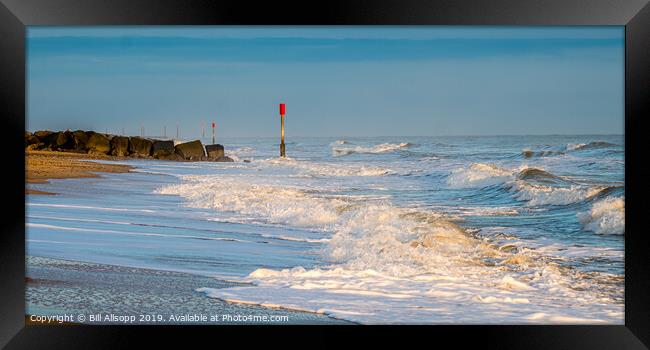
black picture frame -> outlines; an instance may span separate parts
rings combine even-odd
[[[200,1],[141,0],[0,0],[0,93],[3,103],[2,114],[4,125],[2,141],[12,144],[2,149],[7,163],[2,232],[0,236],[0,345],[9,349],[40,348],[120,348],[141,337],[166,341],[202,337],[213,342],[235,334],[243,344],[255,340],[282,345],[300,344],[338,346],[338,334],[361,336],[364,341],[381,343],[393,337],[396,329],[400,331],[399,339],[457,346],[470,342],[490,347],[541,349],[588,348],[611,349],[642,349],[650,346],[650,277],[649,258],[650,246],[644,218],[648,196],[648,174],[644,158],[647,148],[646,119],[650,114],[650,7],[645,0],[618,1],[612,0],[486,0],[461,1],[445,0],[306,1],[297,3],[272,1],[255,3],[232,0]],[[380,326],[364,327],[258,326],[253,329],[243,326],[196,327],[178,326],[157,327],[141,326],[110,327],[90,326],[49,327],[43,326],[25,327],[25,208],[19,201],[24,198],[24,168],[23,133],[25,129],[25,42],[26,26],[51,25],[180,25],[352,25],[357,24],[390,25],[625,25],[625,171],[626,193],[625,274],[625,326],[436,326],[392,327]]]

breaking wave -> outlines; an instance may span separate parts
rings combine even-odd
[[[538,151],[533,151],[528,149],[524,149],[522,152],[522,156],[526,158],[538,157],[542,157],[558,155],[564,155],[565,153],[561,151],[548,150]]]
[[[569,151],[577,151],[591,149],[609,148],[614,147],[618,147],[619,145],[607,142],[601,141],[594,141],[584,144],[586,143],[567,144],[566,148],[568,152]]]
[[[527,322],[522,317],[540,310],[540,305],[553,317],[572,316],[568,303],[574,303],[578,294],[587,306],[605,296],[590,290],[592,281],[571,275],[577,273],[549,263],[546,258],[520,244],[510,244],[507,249],[493,242],[475,236],[437,212],[399,207],[387,200],[370,202],[361,196],[330,196],[299,187],[280,186],[249,178],[206,175],[182,176],[183,183],[161,187],[157,193],[181,196],[189,206],[230,213],[266,223],[303,228],[322,233],[322,247],[320,251],[328,265],[311,268],[297,267],[281,270],[257,269],[241,280],[257,286],[219,289],[203,288],[197,289],[209,296],[233,302],[241,302],[317,312],[366,323],[385,322],[385,310],[391,309],[394,322],[416,322],[420,320],[437,320],[443,322],[484,322],[493,311],[493,303],[497,303],[508,321]],[[600,322],[608,318],[607,312],[617,312],[618,306],[608,310],[591,313],[586,322]]]
[[[525,201],[528,206],[560,205],[566,205],[583,201],[592,198],[609,189],[609,187],[581,185],[541,169],[525,167],[514,169],[501,168],[493,164],[475,163],[468,167],[454,170],[447,178],[447,182],[451,188],[461,189],[466,188],[482,188],[495,185],[499,185],[513,193],[513,197],[518,200]]]
[[[364,177],[371,176],[381,176],[393,173],[392,170],[385,168],[369,166],[359,166],[351,164],[332,163],[320,162],[314,162],[298,160],[291,158],[271,158],[269,159],[259,160],[254,163],[268,166],[289,167],[301,170],[310,175],[315,176],[360,176]]]
[[[624,198],[606,198],[595,202],[589,211],[578,214],[578,218],[585,230],[588,230],[598,234],[609,234],[622,235],[625,231],[625,207]]]
[[[377,145],[368,147],[359,146],[351,147],[332,147],[332,151],[334,156],[342,156],[357,153],[377,154],[389,152],[407,148],[413,146],[409,143],[401,143],[397,144],[387,143]]]

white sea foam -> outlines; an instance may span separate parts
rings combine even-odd
[[[401,143],[397,144],[387,143],[377,145],[368,147],[359,146],[351,147],[332,147],[333,155],[337,156],[341,156],[356,153],[371,153],[369,154],[378,153],[382,153],[389,152],[410,147],[410,143]]]
[[[582,143],[570,143],[566,145],[566,149],[569,151],[577,150],[582,148],[586,146],[588,144]]]
[[[364,177],[369,176],[380,176],[392,173],[392,170],[380,167],[364,166],[358,166],[350,164],[331,163],[323,162],[312,162],[304,160],[298,160],[291,158],[271,158],[258,161],[256,163],[265,165],[289,167],[303,171],[306,174],[317,176],[360,176]]]
[[[364,323],[403,322],[487,322],[498,308],[500,315],[499,322],[548,322],[548,317],[532,321],[524,317],[543,309],[551,317],[589,317],[594,321],[621,322],[604,312],[621,312],[622,306],[609,301],[606,306],[590,307],[595,300],[608,300],[586,282],[582,283],[580,291],[572,288],[576,283],[570,272],[549,264],[532,251],[508,252],[470,235],[438,213],[398,207],[387,201],[371,202],[350,196],[344,198],[323,197],[304,189],[256,182],[252,179],[205,176],[185,176],[182,184],[163,187],[157,192],[182,196],[190,206],[232,212],[272,223],[323,231],[324,240],[321,252],[328,265],[310,269],[299,267],[281,270],[258,269],[241,280],[257,286],[220,289],[200,288],[209,296],[235,302],[271,305],[322,313]],[[390,309],[390,319],[385,313]]]
[[[624,198],[607,198],[594,203],[590,211],[577,214],[584,229],[600,234],[624,234],[625,230],[625,207]]]
[[[604,188],[600,187],[570,186],[571,187],[556,187],[530,184],[519,180],[512,184],[512,190],[515,191],[515,196],[517,199],[527,201],[527,205],[531,206],[554,205],[565,205],[585,200],[599,193]]]
[[[451,188],[478,188],[503,183],[508,181],[514,179],[514,172],[511,170],[499,167],[493,164],[473,163],[469,167],[456,169],[450,174],[447,181]]]

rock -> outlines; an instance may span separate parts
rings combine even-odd
[[[129,144],[129,152],[134,155],[139,156],[143,156],[147,157],[151,156],[151,154],[153,143],[152,141],[144,138],[138,137],[131,137]]]
[[[199,160],[206,155],[202,144],[199,139],[191,142],[182,143],[175,146],[175,152],[183,158],[190,160]]]
[[[88,149],[88,153],[95,154],[108,154],[111,150],[110,141],[105,135],[97,133],[91,131],[87,133],[88,135],[88,139],[86,143],[86,148]]]
[[[84,153],[87,149],[86,144],[88,140],[89,135],[84,131],[80,130],[75,130],[77,131],[72,132],[72,146],[75,150],[80,151],[84,151]]]
[[[47,136],[45,140],[44,141],[45,144],[49,146],[49,148],[53,150],[66,149],[66,145],[68,144],[68,136],[63,132],[56,132]]]
[[[156,159],[162,160],[179,161],[184,161],[184,158],[179,155],[180,154],[174,153],[169,154],[159,155],[160,156]]]
[[[214,161],[219,162],[233,162],[235,161],[231,158],[226,156],[222,156],[214,160]]]
[[[53,134],[53,132],[45,130],[40,130],[42,131],[38,131],[34,132],[34,136],[38,137],[40,139],[38,140],[44,141],[49,135]]]
[[[43,143],[34,143],[29,145],[24,149],[29,150],[37,150],[41,149],[45,147],[45,144]]]
[[[111,148],[111,155],[116,156],[128,156],[129,154],[129,138],[127,137],[119,136],[115,136],[110,140]]]
[[[26,132],[25,135],[25,147],[40,143],[40,140],[34,135],[28,132]]]
[[[205,148],[208,157],[212,159],[217,159],[224,156],[224,146],[220,144],[214,144],[212,145],[206,145]]]
[[[169,157],[174,154],[175,150],[173,141],[154,141],[152,148],[152,157],[160,159],[168,159],[165,157]]]

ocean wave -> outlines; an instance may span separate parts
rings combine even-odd
[[[614,147],[618,147],[619,145],[603,141],[592,141],[594,142],[585,143],[567,144],[566,149],[568,151],[577,151],[590,149],[609,148]]]
[[[522,170],[517,174],[517,179],[528,181],[532,181],[544,183],[553,183],[564,182],[565,180],[559,177],[544,170],[536,168],[526,168]]]
[[[454,170],[447,178],[447,182],[451,188],[461,189],[466,188],[485,188],[489,186],[499,185],[513,193],[515,199],[525,201],[528,206],[560,205],[567,205],[593,198],[603,191],[609,189],[606,187],[581,185],[538,168],[524,167],[513,169],[502,168],[492,164],[474,163],[468,167]]]
[[[493,164],[479,163],[472,163],[469,167],[456,169],[448,176],[447,183],[453,188],[459,189],[464,188],[480,188],[492,185],[504,183],[513,179],[515,174],[512,170],[499,167]]]
[[[332,151],[334,156],[342,156],[357,153],[376,154],[389,152],[407,148],[413,145],[409,143],[401,143],[397,144],[387,143],[377,145],[368,147],[359,146],[351,147],[332,147]]]
[[[538,151],[534,151],[529,149],[523,149],[521,155],[526,158],[539,157],[544,157],[558,155],[564,155],[565,153],[561,151],[547,150]]]
[[[580,284],[581,291],[574,290],[574,277],[531,251],[503,249],[473,235],[435,211],[399,207],[388,200],[368,201],[365,197],[345,196],[325,196],[306,188],[281,186],[256,178],[196,175],[183,177],[183,183],[168,185],[159,189],[157,193],[182,196],[188,206],[228,212],[253,220],[308,229],[313,232],[322,232],[322,238],[310,237],[322,244],[320,251],[328,264],[310,269],[299,267],[279,270],[257,269],[241,280],[256,286],[219,289],[201,288],[208,296],[229,301],[278,306],[323,313],[365,323],[386,322],[386,311],[390,310],[392,322],[413,322],[424,321],[459,322],[458,314],[467,322],[484,322],[493,312],[493,306],[496,302],[505,316],[498,320],[522,321],[524,316],[543,309],[556,316],[583,316],[589,313],[595,320],[606,319],[601,310],[618,310],[618,305],[604,307],[599,303],[599,311],[589,307],[598,296],[585,291],[585,286]],[[579,294],[584,307],[576,308],[573,304]],[[573,315],[571,310],[583,310]]]
[[[315,176],[358,176],[362,177],[387,175],[393,173],[393,171],[385,168],[368,166],[359,166],[351,164],[332,163],[320,162],[314,162],[292,159],[294,158],[272,158],[255,161],[255,163],[258,164],[276,166],[283,166],[301,170],[310,175]]]
[[[578,218],[584,229],[599,234],[611,234],[622,235],[625,231],[625,207],[624,198],[620,197],[618,198],[606,198],[595,202],[588,212],[579,213]]]
[[[567,205],[583,201],[597,195],[604,188],[600,187],[588,187],[575,185],[567,187],[560,187],[537,185],[528,183],[524,181],[516,181],[510,185],[511,190],[515,192],[515,198],[525,201],[527,205],[532,206],[557,205]]]

